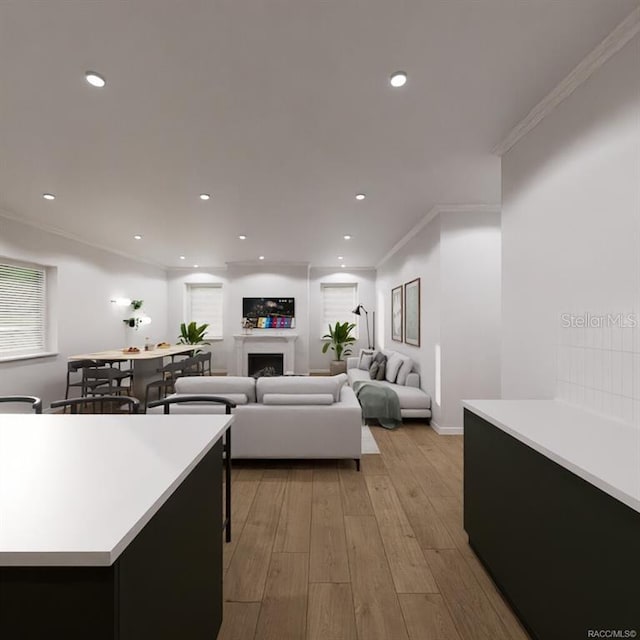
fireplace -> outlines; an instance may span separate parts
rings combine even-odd
[[[284,357],[283,353],[248,353],[248,375],[256,378],[266,376],[279,376],[284,374]]]

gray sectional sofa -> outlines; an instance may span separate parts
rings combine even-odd
[[[420,377],[411,358],[396,351],[385,349],[380,352],[387,358],[385,376],[384,380],[371,380],[369,370],[369,359],[366,351],[362,351],[358,357],[351,357],[347,359],[347,374],[350,387],[356,380],[367,380],[376,384],[384,385],[393,389],[398,397],[402,418],[431,418],[431,397],[420,386]]]

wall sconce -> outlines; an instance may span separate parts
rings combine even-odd
[[[129,318],[123,319],[123,322],[129,327],[137,330],[141,326],[147,325],[151,323],[151,319],[141,308],[143,304],[143,300],[128,300],[129,305],[133,307],[133,312]],[[119,299],[123,301],[127,299]]]
[[[111,300],[111,303],[115,304],[116,306],[120,306],[124,307],[128,306],[132,304],[132,300],[128,298],[116,298]]]

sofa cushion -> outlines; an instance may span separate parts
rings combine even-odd
[[[402,365],[402,359],[398,353],[394,352],[388,359],[386,365],[385,379],[389,382],[393,383],[396,382],[396,378],[399,370]]]
[[[189,376],[180,378],[175,382],[175,391],[179,394],[207,394],[223,396],[230,394],[245,394],[247,398],[247,402],[256,402],[256,386],[255,381],[252,377],[230,376]]]
[[[373,354],[362,353],[359,359],[358,368],[362,370],[368,371],[372,363],[373,359]]]
[[[371,380],[370,375],[368,371],[364,371],[357,368],[353,368],[347,371],[349,384],[352,385],[357,380]]]
[[[343,373],[335,376],[298,376],[264,377],[258,378],[256,385],[256,396],[258,402],[263,402],[263,397],[265,393],[285,394],[332,394],[335,403],[339,401],[341,389],[347,381],[347,375]]]
[[[375,379],[380,381],[385,380],[386,368],[386,360],[378,364],[378,368],[377,370]]]
[[[381,383],[390,386],[397,394],[400,404],[401,409],[415,409],[419,410],[428,409],[431,407],[431,400],[429,395],[424,391],[414,387],[410,387],[389,383],[385,381],[386,382]]]
[[[402,354],[398,354],[402,362],[400,369],[398,371],[396,379],[396,383],[403,386],[406,384],[408,374],[412,371],[413,367],[413,362],[411,358]]]
[[[334,403],[334,396],[330,393],[287,394],[271,393],[265,393],[263,397],[263,404],[268,405],[330,405]]]

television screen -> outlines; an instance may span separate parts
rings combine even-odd
[[[272,329],[290,328],[294,328],[295,308],[295,298],[243,298],[243,318],[252,320],[256,328],[265,329],[274,328]]]

